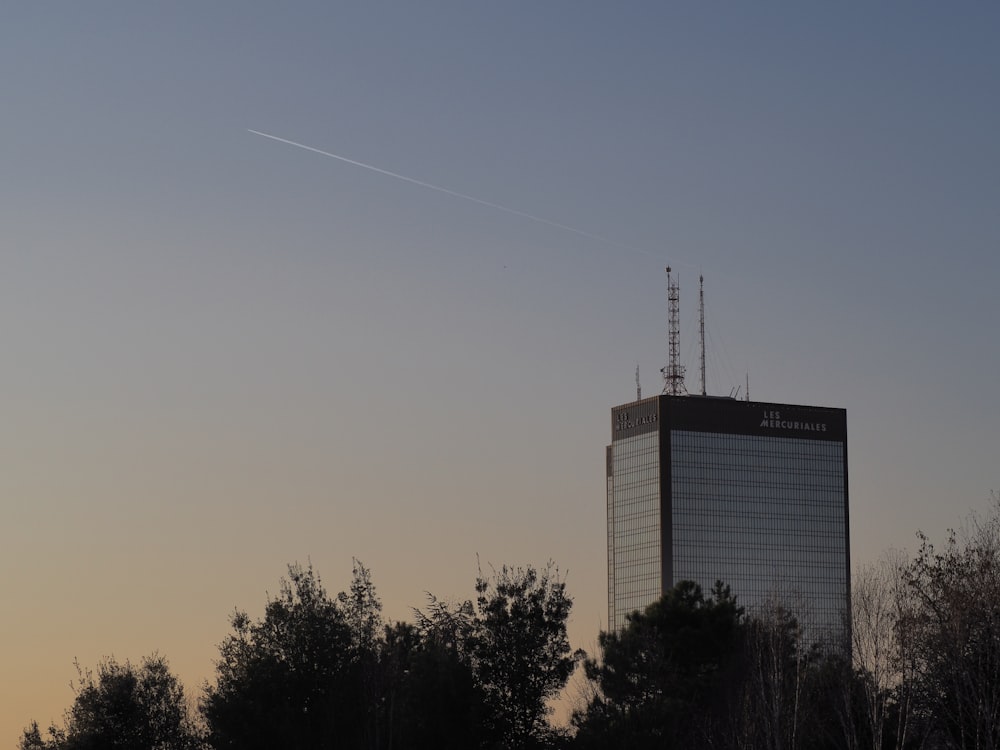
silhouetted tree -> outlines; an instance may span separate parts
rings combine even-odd
[[[970,528],[960,537],[952,531],[943,551],[938,552],[925,536],[921,535],[922,543],[916,556],[903,573],[911,594],[909,610],[902,624],[901,633],[908,639],[915,666],[915,698],[920,715],[949,747],[971,750],[1000,747],[1000,515],[996,506],[986,520],[972,519]]]
[[[43,738],[36,722],[24,731],[19,747],[23,750],[193,750],[201,746],[199,734],[190,716],[182,685],[170,671],[165,659],[157,655],[144,658],[139,666],[109,658],[99,664],[96,675],[77,666],[78,676],[75,701],[66,713],[63,727],[50,726],[48,739]]]
[[[476,581],[477,599],[469,648],[476,682],[484,697],[486,706],[485,725],[489,741],[496,747],[517,749],[549,746],[555,741],[555,735],[547,720],[549,712],[547,700],[556,696],[566,683],[580,657],[572,652],[567,636],[566,623],[573,603],[557,570],[551,562],[543,569],[503,567],[489,577],[479,574]]]
[[[420,613],[420,625],[399,623],[386,629],[383,662],[389,688],[384,700],[387,708],[383,715],[387,718],[384,747],[388,750],[418,750],[429,746],[443,750],[467,750],[481,746],[484,702],[475,680],[470,660],[456,634],[454,618],[470,614],[462,611],[454,612],[439,604],[433,620]]]
[[[851,592],[851,626],[853,659],[856,672],[853,678],[855,723],[853,727],[858,746],[875,750],[901,750],[908,745],[913,734],[911,715],[914,681],[914,660],[907,629],[912,620],[910,599],[903,574],[908,564],[899,552],[890,552],[877,562],[861,567],[853,578]]]
[[[477,600],[451,608],[432,598],[428,614],[417,612],[418,624],[382,625],[381,606],[366,568],[356,561],[350,590],[331,599],[313,569],[292,564],[276,598],[268,601],[263,619],[255,622],[239,610],[232,617],[233,633],[221,644],[215,684],[206,686],[201,708],[214,748],[307,748],[343,747],[382,750],[429,747],[452,748],[526,748],[547,746],[556,733],[547,725],[547,700],[559,693],[576,663],[566,636],[566,622],[572,602],[552,565],[543,570],[503,568],[492,577],[477,577]]]
[[[289,578],[282,580],[278,597],[268,601],[263,619],[254,623],[245,612],[237,611],[230,620],[234,632],[221,643],[215,684],[206,686],[201,708],[207,724],[211,743],[216,749],[269,750],[280,748],[362,747],[368,718],[360,673],[357,643],[363,636],[353,631],[339,602],[329,597],[314,569],[295,564],[288,567]]]
[[[764,750],[794,750],[805,747],[821,747],[832,738],[820,736],[830,734],[837,722],[829,721],[842,707],[841,701],[830,701],[831,695],[840,698],[839,682],[850,674],[832,660],[824,660],[821,653],[804,645],[802,630],[795,615],[778,601],[772,599],[757,609],[745,624],[741,658],[738,723],[733,736],[734,746]]]
[[[699,585],[690,581],[682,581],[644,611],[630,614],[623,630],[599,633],[601,660],[589,659],[584,663],[587,676],[596,684],[597,692],[586,709],[574,714],[577,747],[684,748],[706,746],[719,731],[716,719],[727,711],[730,704],[731,680],[727,679],[738,666],[743,611],[727,587],[718,582],[707,598]]]
[[[338,594],[338,599],[351,635],[351,650],[359,683],[358,687],[362,704],[361,747],[380,749],[383,745],[383,738],[380,733],[385,722],[385,699],[390,686],[386,681],[385,666],[382,662],[383,624],[381,615],[382,605],[378,597],[368,569],[355,559],[353,563],[352,579],[349,591]]]

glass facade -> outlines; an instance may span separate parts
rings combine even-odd
[[[774,600],[796,613],[809,640],[837,639],[843,630],[848,598],[844,444],[838,441],[727,434],[675,430],[670,432],[673,578],[695,580],[707,590],[719,579],[726,583],[749,610]]]
[[[652,431],[615,441],[609,448],[608,495],[609,614],[611,625],[616,629],[623,626],[625,613],[644,608],[662,594],[662,556],[659,433]]]
[[[607,449],[608,596],[609,626],[621,629],[629,612],[648,606],[679,580],[696,580],[707,592],[718,579],[730,586],[738,601],[750,611],[775,602],[796,613],[808,641],[843,642],[849,598],[848,494],[846,456],[846,412],[836,409],[664,395],[612,409],[612,440]]]

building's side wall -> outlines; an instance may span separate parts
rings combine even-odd
[[[811,640],[841,640],[849,592],[844,443],[837,441],[675,430],[670,431],[673,581],[690,579],[709,589],[717,579],[731,586],[739,601],[751,610],[777,604],[797,614]]]
[[[660,463],[657,399],[653,398],[613,410],[613,440],[608,449],[607,461],[609,585],[609,626],[615,629],[622,628],[628,613],[645,607],[660,596],[662,588],[661,564]]]
[[[607,517],[607,560],[608,582],[608,622],[612,627],[615,620],[615,556],[614,489],[613,458],[612,446],[608,445],[606,449]]]

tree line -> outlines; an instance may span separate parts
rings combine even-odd
[[[971,517],[962,531],[951,531],[940,549],[921,533],[915,555],[894,552],[856,571],[852,584],[850,615],[843,631],[850,636],[850,650],[808,643],[794,613],[777,600],[747,613],[721,582],[706,594],[694,583],[682,582],[643,612],[632,613],[622,631],[600,633],[598,657],[583,661],[590,693],[574,715],[571,748],[728,748],[754,750],[980,750],[1000,748],[1000,496],[992,508],[984,517]]]
[[[181,684],[162,656],[153,655],[136,664],[106,658],[94,672],[78,667],[74,701],[61,722],[43,731],[35,721],[23,731],[20,750],[250,750],[348,748],[382,750],[552,747],[562,733],[548,724],[549,702],[564,686],[582,655],[572,652],[565,629],[572,603],[559,572],[551,563],[542,569],[504,567],[476,577],[474,599],[454,604],[431,597],[423,610],[414,610],[415,621],[386,624],[369,570],[356,561],[349,589],[331,597],[313,566],[290,565],[276,596],[269,598],[259,620],[238,609],[231,617],[231,631],[220,645],[213,680],[206,684],[194,710]]]
[[[924,537],[912,558],[895,553],[857,571],[851,588],[850,649],[810,643],[793,610],[777,600],[748,612],[721,581],[708,592],[691,581],[682,581],[644,611],[631,613],[623,630],[600,633],[594,656],[571,650],[565,628],[573,604],[560,573],[551,563],[542,569],[503,567],[475,577],[475,597],[454,604],[431,597],[410,622],[385,623],[369,570],[356,562],[349,590],[330,596],[313,567],[293,564],[259,620],[237,610],[220,648],[214,675],[193,704],[163,657],[153,654],[137,664],[105,659],[94,672],[77,666],[75,697],[62,722],[42,731],[34,721],[22,734],[19,750],[206,750],[271,748],[392,750],[424,747],[493,750],[544,748],[725,748],[755,750],[975,750],[1000,747],[1000,513],[995,510],[949,536],[941,550]],[[578,696],[569,726],[552,726],[550,707],[578,666]]]

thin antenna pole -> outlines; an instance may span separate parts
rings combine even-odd
[[[703,275],[699,275],[699,280],[700,288],[699,292],[700,302],[700,332],[701,354],[700,366],[701,384],[701,395],[706,397],[706,356],[705,333],[705,311],[704,300]]]
[[[674,395],[683,395],[687,393],[684,381],[684,368],[679,361],[679,284],[671,277],[671,269],[668,265],[666,269],[667,276],[669,324],[668,331],[668,365],[661,369],[664,381],[663,394]]]
[[[639,373],[639,365],[637,362],[635,374],[636,390],[636,400],[640,401],[642,397],[641,394],[641,389]]]

